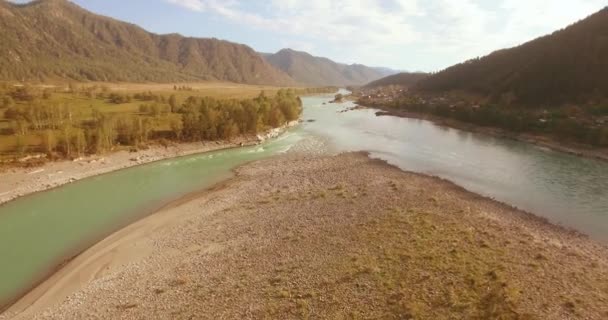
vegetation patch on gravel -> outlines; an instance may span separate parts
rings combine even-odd
[[[359,153],[327,157],[288,155],[249,164],[239,169],[235,178],[225,186],[168,210],[175,216],[175,222],[130,245],[153,244],[155,252],[144,260],[130,263],[110,275],[97,279],[60,305],[38,315],[38,319],[91,318],[118,319],[277,319],[608,319],[608,250],[604,246],[528,214],[471,193],[440,179],[404,172]]]

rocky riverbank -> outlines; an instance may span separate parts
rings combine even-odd
[[[608,148],[593,148],[590,146],[559,140],[553,137],[526,133],[517,133],[497,128],[487,127],[482,127],[453,119],[444,118],[429,114],[390,109],[382,109],[376,114],[379,116],[393,116],[418,119],[430,121],[438,125],[471,132],[479,133],[496,137],[510,139],[532,144],[549,149],[578,156],[608,161]]]
[[[0,317],[6,319],[218,319],[268,318],[497,319],[605,319],[608,315],[608,250],[605,246],[531,215],[469,192],[444,180],[403,171],[360,153],[335,156],[312,156],[298,152],[245,165],[238,169],[235,178],[211,190],[185,199],[114,234],[66,265],[62,270]]]
[[[64,161],[48,162],[42,166],[30,168],[11,168],[0,173],[0,204],[10,201],[25,195],[53,188],[85,178],[155,161],[217,150],[258,144],[268,139],[276,138],[287,129],[298,124],[295,120],[282,127],[273,129],[256,136],[244,136],[228,141],[208,141],[204,142],[172,144],[167,146],[153,145],[147,149],[135,151],[123,150],[103,155],[97,155],[80,158],[73,161]]]

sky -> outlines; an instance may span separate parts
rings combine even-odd
[[[137,24],[154,33],[179,33],[186,36],[212,37],[245,44],[260,52],[275,52],[283,48],[306,51],[317,56],[323,56],[339,62],[388,67],[400,70],[434,72],[463,61],[488,54],[496,50],[517,45],[565,27],[598,11],[608,5],[608,0],[317,0],[71,0],[79,5],[94,12]]]

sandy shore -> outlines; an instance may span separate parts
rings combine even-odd
[[[134,166],[171,158],[207,152],[216,150],[258,144],[259,140],[257,136],[244,136],[228,141],[210,141],[191,143],[181,143],[168,146],[153,145],[149,149],[131,152],[124,150],[111,153],[80,158],[74,161],[63,161],[49,162],[40,167],[28,168],[11,168],[0,172],[0,204],[10,201],[25,195],[53,188],[82,179]],[[283,132],[288,128],[295,126],[298,122],[294,121],[281,128],[274,129],[260,135],[264,139],[275,137]]]
[[[448,127],[455,128],[460,130],[484,134],[496,137],[510,139],[528,143],[553,150],[578,156],[608,161],[608,148],[594,148],[585,145],[562,141],[557,140],[551,137],[526,133],[516,133],[497,128],[489,127],[482,127],[453,119],[444,118],[428,114],[412,112],[400,110],[386,109],[374,107],[373,109],[381,110],[376,114],[379,116],[393,116],[417,119],[430,121],[438,125]]]
[[[360,153],[335,156],[313,156],[294,153],[249,164],[238,169],[235,178],[213,189],[182,200],[110,236],[69,263],[58,273],[11,308],[0,319],[215,319],[272,318],[493,319],[606,319],[608,315],[608,250],[605,246],[551,224],[532,215],[474,194],[443,180],[403,171]]]

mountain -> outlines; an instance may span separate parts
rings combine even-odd
[[[217,80],[256,84],[294,84],[289,76],[268,63],[249,47],[221,40],[184,37],[177,34],[159,35],[151,33],[135,25],[91,13],[66,0],[40,0],[25,4],[16,4],[0,0],[0,80],[37,80],[68,79],[83,81],[120,81],[153,82]]]
[[[426,73],[420,73],[422,72],[414,73],[403,72],[397,74],[391,75],[369,83],[364,86],[366,88],[374,88],[392,85],[396,85],[400,86],[411,87],[415,85],[420,81],[430,76]]]
[[[383,68],[375,68],[357,64],[350,65],[338,63],[326,58],[313,56],[305,52],[296,51],[291,49],[283,49],[276,53],[272,54],[261,54],[268,62],[289,75],[295,80],[301,84],[318,86],[337,86],[362,85],[395,72],[389,69]]]
[[[434,92],[459,91],[481,95],[493,101],[521,105],[548,106],[573,103],[585,103],[608,98],[608,82],[605,77],[608,73],[608,7],[566,28],[511,49],[501,50],[484,57],[468,61],[446,69],[418,83],[417,88],[423,91]]]
[[[400,71],[389,68],[383,67],[373,67],[371,68],[381,73],[385,76],[393,75],[402,72]]]

